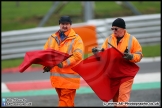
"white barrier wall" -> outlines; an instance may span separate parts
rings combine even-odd
[[[2,51],[1,56],[2,60],[16,58],[20,58],[24,57],[26,51],[43,49],[43,46],[48,37],[59,29],[59,26],[53,26],[51,27],[46,27],[36,28],[21,30],[9,31],[5,32],[1,32],[1,39]],[[128,32],[136,37],[139,41],[141,45],[156,44],[157,42],[157,44],[161,42],[161,18],[161,14],[152,14],[150,15],[145,15],[133,16],[121,17],[125,20],[126,24],[126,28]],[[71,25],[74,27],[86,25],[95,25],[97,29],[97,41],[100,47],[106,37],[110,35],[112,31],[110,30],[112,22],[117,18],[108,18],[106,19],[99,19],[89,20],[88,22],[75,24]]]

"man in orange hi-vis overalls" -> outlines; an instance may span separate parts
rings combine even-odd
[[[84,55],[84,47],[83,42],[80,36],[77,34],[75,32],[71,27],[72,22],[70,17],[68,16],[62,16],[59,21],[60,29],[55,33],[50,36],[46,42],[44,46],[44,49],[48,49],[49,48],[62,52],[67,53],[73,56],[71,56],[67,59],[61,63],[56,66],[52,67],[53,68],[48,67],[44,67],[44,71],[49,72],[50,70],[50,76],[51,84],[55,89],[58,95],[59,101],[58,106],[69,106],[73,107],[74,106],[74,102],[76,91],[80,86],[80,75],[72,70],[71,68],[81,61],[83,59]]]
[[[126,26],[125,21],[121,18],[117,18],[117,19],[113,21],[111,30],[114,32],[109,36],[106,39],[102,45],[102,48],[106,49],[111,47],[113,46],[123,53],[124,53],[124,58],[130,61],[135,63],[140,62],[143,56],[142,52],[142,48],[137,39],[126,31]],[[113,102],[129,102],[131,90],[132,89],[133,79],[131,79],[126,81],[121,84],[118,91],[113,98]],[[98,48],[93,48],[92,51],[94,54],[98,52],[99,51]],[[120,106],[128,106],[124,104],[119,104],[121,105],[117,105],[117,107]],[[122,64],[121,65],[122,67]]]

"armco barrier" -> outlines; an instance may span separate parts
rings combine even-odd
[[[132,35],[136,37],[139,41],[141,45],[144,45],[157,44],[161,42],[161,14],[150,14],[148,15],[143,15],[133,16],[121,17],[125,20],[126,24],[126,30]],[[104,39],[112,33],[111,28],[112,26],[112,22],[117,18],[109,18],[105,19],[97,19],[91,20],[86,23],[91,24],[93,24],[97,29],[97,33],[98,43],[100,47],[104,40]]]

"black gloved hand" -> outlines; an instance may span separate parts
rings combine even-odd
[[[133,54],[132,54],[128,52],[129,53],[124,53],[123,59],[124,58],[128,60],[132,60],[133,58]]]
[[[100,51],[104,51],[104,48],[100,49],[96,47],[94,48],[92,48],[92,53],[95,54],[96,54]]]
[[[63,64],[61,63],[60,62],[57,66],[60,68],[63,68]]]
[[[46,67],[43,68],[44,72],[42,73],[49,72],[51,69],[51,67],[44,66]]]
[[[92,52],[93,54],[97,54],[100,50],[96,47],[94,47],[93,49],[92,47]]]

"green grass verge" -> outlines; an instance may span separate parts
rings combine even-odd
[[[143,48],[142,46],[143,52],[144,57],[152,57],[161,56],[161,44],[158,44],[156,45],[143,46]]]
[[[154,57],[162,55],[161,54],[161,45],[159,44],[157,45],[147,46],[143,46],[142,49],[143,49],[143,53],[144,57]],[[2,69],[16,67],[18,66],[22,63],[23,59],[24,58],[19,58],[17,59],[8,60],[4,60],[0,61],[3,63],[1,64],[2,66],[1,65]],[[34,64],[31,66],[36,67],[42,67],[40,65]],[[92,54],[87,54],[89,55],[85,54],[84,58],[86,58]]]
[[[2,1],[1,4],[1,20],[2,26],[1,31],[19,30],[22,29],[34,28],[38,26],[40,22],[43,18],[49,11],[54,3],[53,1],[36,1],[38,2],[32,1]],[[95,1],[94,4],[94,19],[98,19],[115,17],[130,16],[134,15],[134,13],[129,9],[122,5],[118,5],[116,2],[112,1]],[[58,19],[63,15],[67,15],[71,16],[73,23],[85,22],[84,21],[84,9],[81,1],[77,2],[70,1],[60,9],[56,8],[56,10],[51,16],[44,26],[53,26],[58,25]],[[161,2],[159,1],[134,1],[132,2],[131,2],[136,8],[139,11],[143,14],[150,14],[161,13]]]

